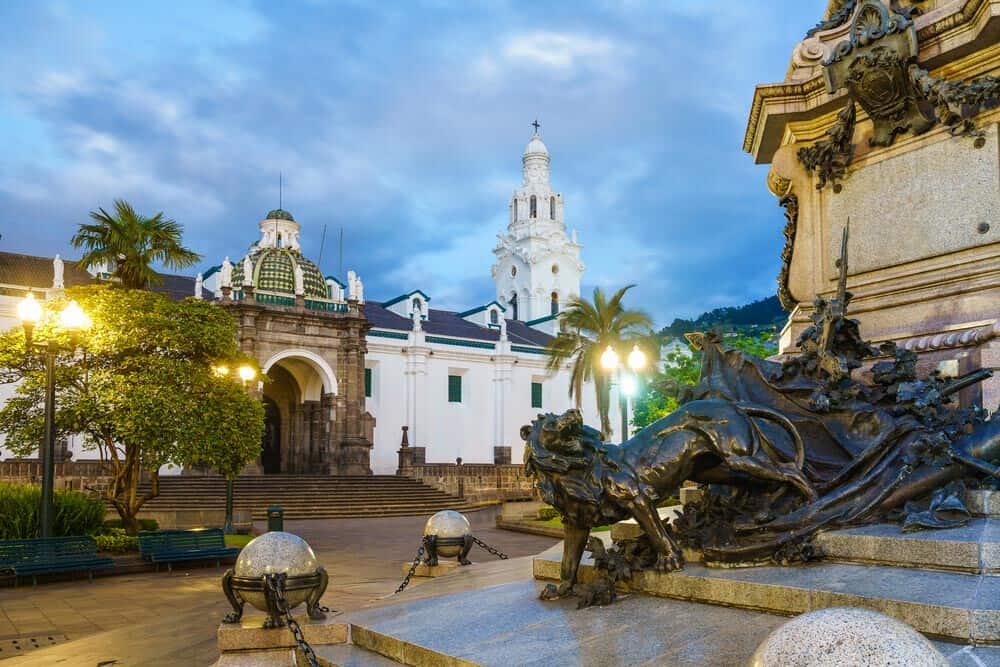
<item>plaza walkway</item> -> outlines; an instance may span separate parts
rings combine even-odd
[[[3,666],[56,665],[61,667],[210,665],[217,657],[215,633],[221,618],[229,609],[218,582],[225,568],[176,568],[173,575],[149,573],[95,579],[93,585],[83,580],[41,584],[34,590],[29,586],[0,589],[0,657]],[[412,560],[418,546],[425,517],[401,517],[393,518],[286,522],[285,529],[305,537],[331,576],[323,603],[336,610],[355,611],[393,592],[402,578],[401,563]],[[554,539],[497,530],[493,525],[496,509],[468,513],[475,535],[513,557],[533,555],[557,543]],[[12,641],[31,647],[31,639],[51,647],[27,650],[20,657],[2,658],[16,654]],[[485,563],[496,559],[477,547],[471,554],[472,561]],[[411,589],[421,586],[421,580],[415,579]]]

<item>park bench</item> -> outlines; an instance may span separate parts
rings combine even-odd
[[[37,585],[37,575],[87,570],[91,582],[93,579],[93,571],[114,566],[114,562],[111,558],[98,556],[96,541],[91,536],[68,536],[62,537],[0,541],[0,572],[6,572],[15,576],[15,587],[19,576],[31,576],[33,585]]]
[[[203,530],[171,530],[140,532],[138,536],[140,551],[143,558],[157,565],[157,570],[160,563],[166,563],[172,573],[172,563],[181,561],[198,560],[215,560],[217,568],[220,564],[221,559],[234,557],[239,554],[240,548],[226,546],[224,534],[221,529],[207,529]]]

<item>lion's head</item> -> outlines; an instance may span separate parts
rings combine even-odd
[[[597,470],[606,462],[606,449],[600,432],[585,425],[580,410],[572,409],[561,415],[541,414],[529,425],[522,426],[521,437],[525,440],[524,461],[526,474],[534,478],[536,485],[544,500],[562,511],[560,499],[568,496],[579,502],[594,504],[601,495],[601,484]]]

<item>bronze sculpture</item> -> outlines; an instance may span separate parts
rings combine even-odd
[[[860,337],[857,321],[845,317],[851,296],[846,289],[847,260],[845,228],[837,296],[829,300],[817,298],[814,322],[799,338],[799,354],[781,363],[756,359],[724,346],[714,333],[688,337],[702,352],[701,379],[685,396],[678,410],[644,429],[620,446],[605,444],[599,432],[584,425],[578,411],[541,416],[523,430],[526,468],[544,499],[561,512],[566,533],[559,586],[548,586],[541,596],[547,600],[572,594],[591,528],[633,517],[644,531],[643,538],[594,555],[600,569],[619,572],[652,567],[665,571],[682,567],[681,546],[699,550],[707,564],[747,564],[804,560],[814,556],[808,539],[820,530],[902,518],[906,530],[959,525],[968,514],[962,503],[965,481],[977,484],[1000,473],[1000,418],[987,419],[983,410],[955,408],[948,403],[957,392],[990,376],[989,369],[948,381],[935,374],[918,381],[914,353],[885,344],[876,349]],[[669,526],[658,519],[657,504],[675,493],[686,479],[703,484],[703,500],[685,506],[681,515]],[[851,377],[865,359],[885,357],[871,367],[872,382],[866,384]]]

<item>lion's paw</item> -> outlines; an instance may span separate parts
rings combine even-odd
[[[540,600],[555,600],[564,598],[572,594],[572,587],[563,585],[547,584],[539,596]]]
[[[655,568],[657,571],[665,573],[682,569],[684,561],[681,551],[673,548],[669,554],[662,554],[658,556]]]

